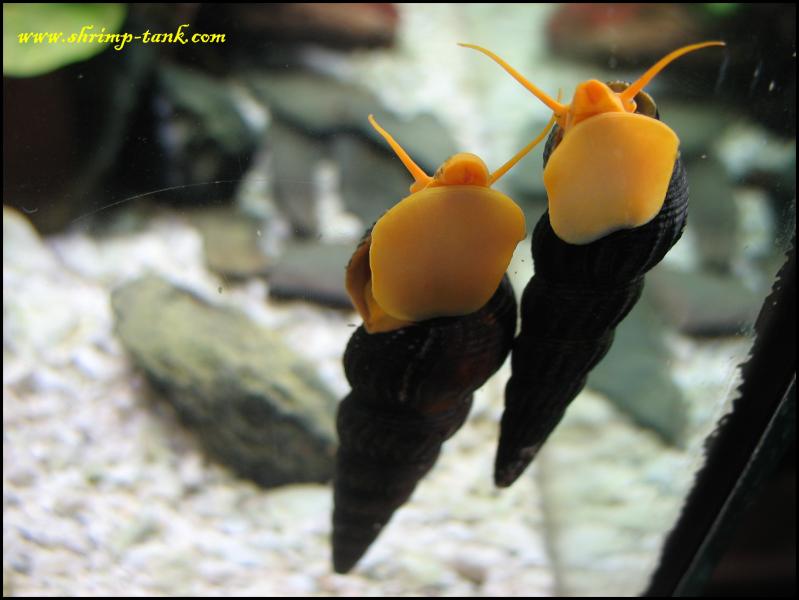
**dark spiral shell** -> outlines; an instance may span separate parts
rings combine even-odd
[[[516,324],[516,302],[510,282],[504,277],[497,291],[483,308],[466,316],[433,319],[390,332],[370,334],[361,326],[352,335],[344,355],[345,372],[353,390],[339,405],[337,423],[340,444],[336,460],[332,543],[334,569],[340,573],[348,572],[366,551],[396,510],[409,498],[418,482],[434,465],[444,441],[453,435],[465,421],[471,406],[473,393],[502,365],[512,345]]]
[[[514,342],[512,357],[512,375],[506,387],[505,404],[495,468],[495,483],[504,488],[512,484],[524,470],[562,418],[568,405],[584,387],[588,373],[605,355],[611,346],[616,326],[624,319],[642,294],[645,273],[657,264],[681,236],[687,218],[688,190],[685,170],[679,156],[675,163],[664,204],[654,219],[643,226],[615,232],[586,245],[571,245],[558,238],[551,226],[547,211],[537,223],[532,238],[532,254],[536,273],[524,290],[521,302],[521,332]],[[640,111],[652,112],[646,116],[658,117],[654,104],[646,94],[642,93],[635,97]],[[548,139],[544,153],[545,164],[562,136],[557,126]]]

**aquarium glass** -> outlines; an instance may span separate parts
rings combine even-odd
[[[3,191],[3,595],[232,595],[633,596],[643,593],[705,457],[706,441],[731,408],[755,336],[754,323],[787,255],[795,229],[795,5],[713,4],[277,4],[45,5],[4,4]],[[474,339],[448,328],[441,338],[394,335],[392,344],[350,346],[370,384],[372,408],[353,408],[338,423],[364,450],[339,461],[339,469],[362,468],[339,488],[336,503],[353,501],[343,488],[375,482],[374,503],[391,503],[411,471],[433,466],[346,575],[334,571],[331,547],[337,409],[352,390],[343,370],[344,349],[363,323],[345,289],[345,269],[364,235],[384,213],[409,195],[413,178],[367,119],[371,113],[429,176],[456,151],[477,154],[492,173],[540,133],[553,111],[487,57],[458,43],[478,44],[496,53],[552,98],[568,104],[581,81],[634,81],[671,50],[711,39],[726,42],[679,57],[645,87],[662,121],[677,134],[690,192],[687,227],[677,243],[646,275],[641,297],[615,330],[611,345],[530,465],[510,487],[495,487],[493,473],[511,359],[476,391],[467,420],[441,447],[417,448],[452,431],[431,421],[447,412],[438,406],[419,417],[404,399],[452,371],[453,382],[487,366],[482,361],[441,363]],[[506,272],[517,300],[535,273],[530,237],[547,210],[542,142],[497,182],[495,189],[518,203],[527,225]],[[465,272],[481,269],[492,242],[478,241],[453,260]],[[540,361],[571,365],[574,346],[554,334]],[[423,270],[413,239],[392,261],[400,273]],[[596,195],[634,173],[612,168],[595,178],[586,193]],[[419,220],[448,236],[457,220],[445,211]],[[579,302],[563,309],[566,321],[595,323]],[[363,467],[364,456],[386,446],[395,458]],[[589,151],[591,161],[617,152],[613,142]],[[384,367],[402,384],[380,382]],[[602,294],[622,286],[610,276]],[[448,267],[431,280],[449,280]],[[638,154],[655,154],[646,141]]]

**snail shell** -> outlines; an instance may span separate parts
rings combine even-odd
[[[567,407],[583,387],[589,372],[610,348],[615,328],[640,298],[645,273],[660,261],[682,234],[687,215],[688,192],[685,171],[678,154],[678,136],[658,118],[656,105],[642,89],[676,58],[703,48],[725,46],[723,41],[707,41],[678,48],[660,59],[633,83],[603,83],[592,78],[579,84],[569,105],[553,99],[490,50],[470,44],[461,44],[488,56],[553,111],[556,126],[550,135],[544,151],[544,179],[549,207],[533,231],[532,246],[535,274],[522,294],[520,335],[514,342],[511,377],[506,388],[506,403],[495,466],[495,481],[498,486],[510,486],[531,461],[561,419]]]
[[[435,318],[383,333],[368,333],[362,325],[351,337],[344,355],[345,372],[353,391],[340,403],[337,420],[340,444],[336,460],[333,524],[333,562],[338,573],[348,572],[365,552],[397,509],[409,498],[419,480],[433,467],[443,443],[464,423],[471,406],[472,394],[501,366],[510,350],[516,327],[516,301],[508,277],[503,277],[498,288],[486,305],[474,313],[456,317]]]
[[[644,225],[616,231],[587,244],[577,245],[563,241],[553,229],[547,210],[535,226],[531,243],[535,274],[524,290],[521,302],[521,331],[514,343],[512,358],[512,375],[506,387],[505,404],[495,468],[495,483],[504,487],[511,485],[533,459],[544,442],[560,421],[568,405],[584,387],[588,373],[604,356],[612,344],[615,328],[634,306],[642,292],[645,273],[658,263],[681,236],[687,218],[688,190],[684,166],[677,155],[662,205],[656,215]],[[635,96],[638,113],[659,119],[654,102],[642,91]],[[550,135],[544,151],[545,166],[563,136],[557,126]],[[614,91],[624,90],[627,84],[609,84]]]
[[[521,209],[508,197],[490,187],[545,137],[549,127],[492,174],[478,156],[461,152],[445,161],[432,178],[419,168],[395,140],[370,116],[371,125],[383,136],[414,177],[411,193],[383,215],[359,244],[347,268],[346,289],[365,323],[352,335],[344,355],[345,372],[353,391],[340,404],[337,421],[340,444],[336,461],[332,542],[334,569],[341,573],[351,570],[397,509],[409,498],[419,480],[433,467],[442,445],[464,422],[471,406],[472,394],[502,365],[512,345],[517,321],[515,294],[505,273],[516,245],[525,237],[525,220]]]

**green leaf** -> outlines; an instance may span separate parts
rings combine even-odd
[[[127,14],[127,4],[3,4],[3,76],[30,77],[44,74],[69,64],[86,60],[100,53],[109,46],[110,42],[89,41],[85,38],[77,40],[82,28],[85,34],[114,34],[118,32]],[[69,38],[74,34],[75,39],[71,43]]]
[[[718,17],[726,17],[732,15],[740,9],[739,5],[735,3],[706,3],[702,5],[709,14]]]

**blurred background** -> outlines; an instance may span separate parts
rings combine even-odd
[[[795,4],[580,4],[558,5],[246,4],[3,4],[3,214],[4,594],[449,595],[637,595],[644,589],[703,457],[705,440],[731,406],[753,338],[753,325],[795,233]],[[350,576],[332,575],[328,544],[335,405],[348,391],[340,356],[359,321],[343,288],[344,268],[364,230],[407,193],[411,178],[365,119],[371,112],[428,173],[456,151],[474,152],[496,169],[538,133],[550,116],[546,108],[487,58],[455,44],[466,41],[491,48],[552,97],[589,78],[632,81],[673,48],[715,38],[728,44],[679,58],[648,86],[663,120],[678,133],[691,189],[689,226],[680,242],[648,276],[643,298],[617,331],[616,341],[529,472],[510,490],[493,489],[491,475],[508,364],[478,393],[470,420]],[[782,459],[706,590],[716,595],[792,594],[795,588],[795,451]],[[547,207],[538,147],[497,186],[523,206],[530,231]],[[532,274],[529,240],[520,243],[509,272],[518,295]],[[147,38],[108,43],[90,34],[146,34]],[[72,44],[39,34],[87,35]]]

